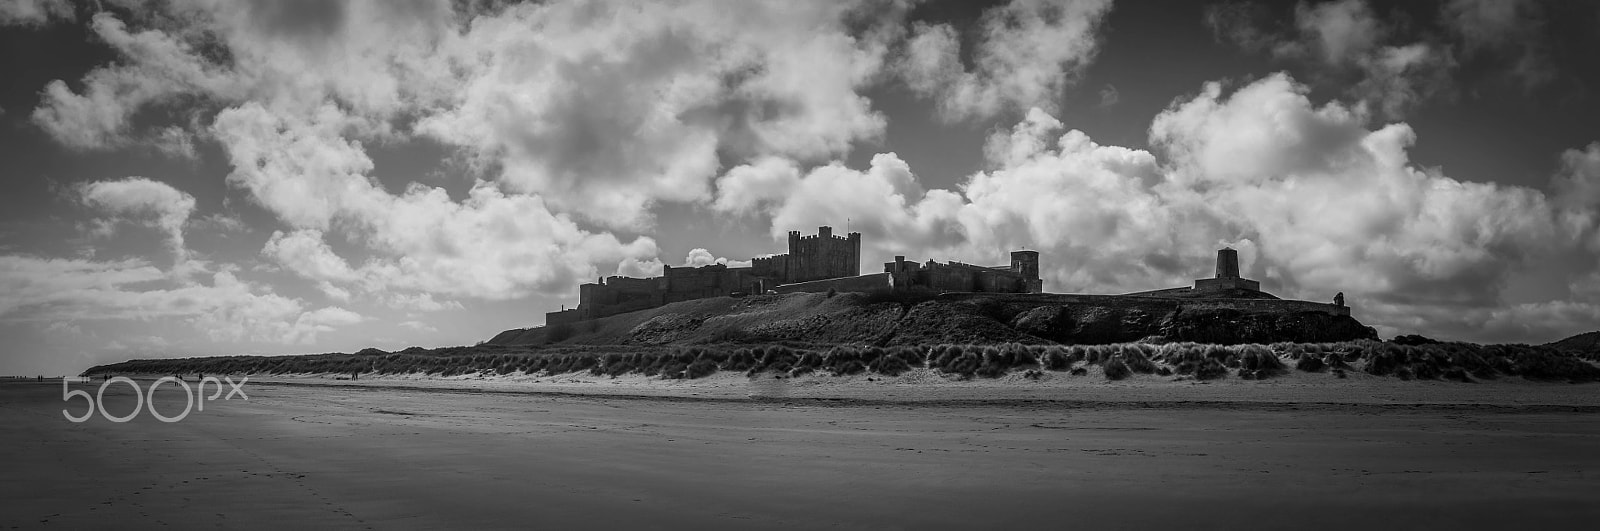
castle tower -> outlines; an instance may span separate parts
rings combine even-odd
[[[1217,251],[1215,278],[1240,278],[1237,251],[1231,248],[1224,248]]]
[[[1039,255],[1038,251],[1020,250],[1011,252],[1011,270],[1020,273],[1024,278],[1024,293],[1042,293],[1042,281],[1039,275]]]
[[[783,263],[775,268],[769,266],[765,268],[784,283],[788,283],[856,276],[860,275],[861,234],[853,231],[846,236],[836,236],[830,226],[820,226],[816,236],[802,236],[799,231],[789,231],[789,252],[780,258]]]
[[[840,272],[842,276],[856,276],[861,274],[860,264],[861,248],[861,233],[857,232],[849,232],[846,238],[846,246],[843,251],[848,256],[845,260],[845,268]]]
[[[1231,248],[1224,248],[1217,251],[1216,266],[1216,273],[1214,278],[1206,279],[1199,279],[1195,281],[1194,289],[1198,291],[1209,291],[1213,292],[1234,289],[1242,289],[1256,291],[1260,291],[1260,285],[1258,281],[1241,278],[1239,268],[1237,252]]]

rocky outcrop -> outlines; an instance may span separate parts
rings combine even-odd
[[[1319,312],[1251,313],[1226,309],[1209,309],[1184,312],[1174,316],[1164,323],[1161,335],[1173,340],[1225,344],[1289,342],[1304,342],[1313,343],[1347,341],[1363,339],[1377,340],[1377,331],[1349,316],[1328,314]]]

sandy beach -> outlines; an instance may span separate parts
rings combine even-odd
[[[1056,402],[1139,406],[1143,403],[1171,406],[1245,404],[1322,404],[1507,408],[1538,406],[1571,406],[1600,409],[1600,385],[1535,382],[1515,377],[1464,383],[1443,380],[1409,381],[1352,371],[1343,379],[1330,374],[1290,371],[1267,380],[1244,380],[1234,377],[1202,381],[1189,378],[1136,374],[1120,382],[1105,379],[1099,366],[1089,366],[1089,375],[1075,376],[1047,370],[1035,381],[1016,371],[999,378],[962,378],[927,369],[914,369],[895,378],[874,374],[774,378],[770,373],[752,377],[726,370],[704,378],[675,380],[631,374],[616,377],[598,376],[583,372],[554,375],[514,375],[493,376],[363,375],[353,380],[346,375],[315,374],[293,375],[250,375],[251,382],[263,384],[506,393],[564,394],[624,397],[738,401],[760,399],[861,403],[1005,403]]]
[[[527,383],[418,381],[403,389],[395,382],[307,377],[245,384],[250,400],[214,401],[177,423],[160,423],[146,413],[119,425],[98,417],[76,425],[62,418],[63,407],[82,412],[82,400],[63,406],[60,384],[0,384],[0,411],[7,454],[0,528],[175,527],[273,528],[292,521],[320,528],[630,528],[947,529],[1045,527],[1127,528],[1581,528],[1600,516],[1600,416],[1592,404],[1593,386],[1498,383],[1547,389],[1546,404],[1381,403],[1370,398],[1346,402],[1155,399],[1159,385],[1107,384],[1097,394],[1118,390],[1131,401],[1067,402],[1029,401],[910,402],[747,397],[731,396],[738,377],[661,385],[677,397],[642,397],[647,380],[616,396],[529,392]],[[115,384],[105,394],[114,415],[132,410],[132,390]],[[156,394],[158,408],[169,415],[182,410],[183,393],[171,387]],[[1209,386],[1226,399],[1230,385],[1262,391],[1259,381]],[[930,390],[963,400],[959,384]]]

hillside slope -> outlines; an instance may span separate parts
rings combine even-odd
[[[1234,309],[1216,301],[1053,294],[968,294],[841,293],[831,297],[825,294],[802,293],[694,300],[585,322],[504,331],[487,342],[497,345],[641,345],[798,342],[816,344],[869,344],[882,346],[943,343],[1110,344],[1159,336],[1171,340],[1225,344],[1291,342],[1327,342],[1377,338],[1374,331],[1353,318],[1312,311]]]
[[[1546,344],[1546,345],[1560,350],[1581,352],[1588,353],[1600,353],[1600,331],[1594,331],[1576,335]]]

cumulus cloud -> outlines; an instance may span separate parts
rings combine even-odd
[[[1294,9],[1292,29],[1274,26],[1269,11],[1257,3],[1228,3],[1213,5],[1207,9],[1204,21],[1220,39],[1229,40],[1247,50],[1267,53],[1278,59],[1310,65],[1312,79],[1347,88],[1347,94],[1372,106],[1385,117],[1396,119],[1430,99],[1452,93],[1452,73],[1458,63],[1447,45],[1425,38],[1408,40],[1375,13],[1365,0],[1335,0],[1315,3],[1300,2]]]
[[[1307,39],[1305,43],[1297,43],[1311,48],[1310,52],[1326,63],[1332,65],[1341,65],[1353,63],[1366,56],[1376,49],[1388,31],[1376,17],[1364,0],[1339,0],[1312,5],[1297,4],[1295,12],[1296,25]],[[1292,53],[1297,48],[1281,48],[1279,53]],[[1307,53],[1305,49],[1299,49],[1299,53]]]
[[[717,264],[724,265],[731,267],[750,267],[754,261],[748,260],[733,260],[723,257],[717,257],[705,248],[695,248],[690,251],[684,261],[683,267],[698,267]]]
[[[422,119],[417,129],[436,139],[465,148],[517,191],[540,191],[556,207],[579,213],[594,223],[635,229],[651,222],[648,207],[657,201],[700,201],[710,198],[709,180],[717,175],[719,150],[740,159],[766,154],[813,160],[847,152],[855,140],[882,135],[884,120],[857,91],[875,79],[894,31],[851,33],[845,21],[852,13],[846,5],[826,3],[757,3],[691,2],[680,5],[564,2],[510,7],[498,17],[475,21],[461,45],[476,54],[464,59],[464,85],[448,109]],[[882,24],[898,25],[891,9]]]
[[[500,300],[525,296],[531,293],[568,293],[580,280],[597,275],[595,263],[618,265],[626,258],[638,261],[653,260],[658,251],[653,239],[642,236],[624,244],[611,234],[585,232],[564,214],[553,214],[538,195],[507,195],[490,183],[479,181],[459,203],[442,189],[414,184],[399,194],[391,194],[367,175],[373,164],[359,144],[339,135],[346,117],[336,109],[326,108],[310,122],[273,115],[260,106],[249,104],[220,113],[213,133],[225,147],[234,169],[228,182],[249,192],[251,198],[294,230],[275,233],[262,252],[274,262],[303,277],[345,289],[352,287],[375,292],[396,289]],[[350,265],[325,242],[325,232],[337,230],[375,255],[359,266]]]
[[[570,291],[576,280],[613,270],[626,274],[660,271],[654,240],[644,236],[625,243],[610,234],[581,230],[578,223],[643,232],[656,202],[705,202],[723,158],[819,161],[847,153],[854,142],[883,134],[884,119],[859,92],[879,77],[886,56],[903,32],[903,3],[688,2],[671,6],[609,1],[530,3],[482,9],[441,0],[403,3],[372,1],[312,3],[178,1],[96,13],[89,29],[118,56],[72,85],[59,80],[46,86],[32,120],[61,144],[78,149],[112,149],[143,143],[172,156],[192,158],[202,141],[220,146],[234,168],[227,181],[286,226],[262,252],[336,300],[391,289],[498,299]],[[463,201],[426,185],[387,190],[377,182],[363,143],[421,137],[460,150],[479,178]],[[350,265],[321,240],[335,235],[373,258]]]
[[[82,81],[83,92],[75,92],[62,80],[51,81],[44,89],[39,107],[32,114],[33,121],[64,146],[79,149],[105,149],[123,146],[133,141],[129,118],[143,107],[169,102],[186,93],[230,93],[238,91],[224,73],[206,63],[188,42],[157,30],[130,32],[125,23],[110,13],[100,12],[91,19],[90,28],[100,39],[119,53],[123,62],[97,68],[89,72]]]
[[[1388,298],[1461,304],[1492,301],[1510,269],[1549,250],[1558,235],[1551,207],[1543,194],[1531,189],[1457,181],[1432,170],[1416,169],[1405,153],[1416,137],[1408,125],[1394,124],[1369,132],[1360,114],[1334,102],[1317,108],[1305,96],[1306,88],[1281,75],[1264,79],[1223,98],[1217,85],[1158,117],[1152,125],[1152,139],[1180,163],[1180,180],[1211,185],[1203,194],[1234,223],[1240,223],[1257,235],[1265,256],[1284,265],[1284,273],[1301,284],[1358,291]],[[1247,160],[1227,159],[1231,155],[1258,155]]]
[[[942,118],[954,121],[991,117],[1003,111],[1039,107],[1053,111],[1062,92],[1093,59],[1099,48],[1099,29],[1111,2],[1098,0],[1049,1],[1037,0],[1013,0],[1005,5],[987,9],[982,16],[979,34],[974,44],[970,69],[962,60],[962,42],[957,30],[948,24],[917,24],[907,44],[906,58],[901,69],[908,86],[919,93],[936,99]]]
[[[237,278],[231,270],[216,271],[202,281],[173,270],[162,270],[143,260],[97,261],[74,259],[52,259],[0,254],[0,291],[8,295],[0,301],[0,320],[53,323],[98,320],[150,320],[172,319],[189,324],[215,342],[241,341],[296,344],[313,342],[319,333],[363,320],[358,314],[335,306],[308,310],[301,301],[279,295],[260,286]]]
[[[141,177],[130,177],[120,180],[91,182],[80,185],[77,190],[86,205],[113,216],[147,224],[164,232],[168,246],[181,259],[186,256],[183,227],[195,209],[195,198],[166,184]]]
[[[22,255],[0,255],[0,291],[7,294],[0,302],[0,321],[39,321],[50,325],[87,320],[175,320],[192,325],[213,341],[228,342],[242,341],[297,344],[313,342],[318,334],[363,320],[359,314],[337,307],[307,309],[302,301],[277,294],[260,285],[236,277],[233,267],[216,267],[207,261],[190,259],[183,232],[195,209],[195,197],[163,183],[140,177],[84,183],[74,189],[82,203],[107,216],[101,221],[108,226],[124,221],[143,224],[162,231],[177,261],[165,270],[143,259],[108,261],[45,258]]]
[[[858,171],[836,164],[815,168],[785,194],[785,201],[765,207],[773,218],[774,238],[783,227],[808,226],[849,217],[854,229],[864,233],[864,247],[883,255],[899,254],[981,263],[1006,262],[1006,252],[1025,245],[1055,258],[1045,272],[1053,289],[1076,291],[1088,289],[1133,291],[1128,286],[1145,286],[1147,279],[1133,277],[1148,254],[1162,254],[1177,241],[1169,227],[1179,226],[1155,204],[1161,200],[1143,189],[1157,174],[1156,160],[1147,152],[1092,143],[1082,132],[1058,133],[1062,123],[1037,108],[1007,136],[991,140],[989,152],[999,169],[974,175],[959,190],[923,189],[907,163],[894,154],[877,154],[868,170]],[[1164,280],[1181,279],[1180,270],[1157,273]],[[1153,260],[1163,268],[1173,261]],[[1099,267],[1116,261],[1116,267]],[[1210,242],[1196,242],[1197,249]]]
[[[150,27],[131,29],[123,17],[107,10],[94,14],[89,25],[95,36],[119,55],[116,61],[86,73],[77,92],[60,79],[47,84],[32,120],[63,145],[79,149],[108,149],[144,142],[183,155],[181,132],[159,127],[140,127],[131,120],[137,113],[154,109],[186,119],[227,104],[248,100],[261,101],[280,112],[310,112],[331,101],[347,108],[380,133],[388,129],[387,121],[411,105],[424,105],[438,97],[451,71],[437,51],[453,34],[454,19],[448,2],[225,2],[183,1],[149,5],[129,18]],[[204,132],[200,126],[188,133]]]
[[[73,8],[69,0],[9,0],[0,4],[0,25],[39,26],[58,19],[72,19],[75,15]]]
[[[1381,324],[1407,323],[1411,316],[1430,315],[1418,325],[1462,336],[1506,316],[1496,313],[1508,276],[1532,262],[1558,253],[1573,234],[1561,221],[1559,202],[1534,189],[1454,180],[1436,170],[1415,167],[1406,155],[1415,135],[1405,123],[1369,129],[1370,115],[1361,105],[1311,102],[1308,87],[1280,73],[1231,90],[1218,83],[1208,83],[1199,94],[1176,102],[1152,122],[1150,137],[1156,153],[1099,144],[1037,108],[1011,130],[992,136],[985,151],[994,169],[971,175],[959,188],[923,190],[908,165],[892,154],[880,154],[864,172],[835,164],[812,169],[797,180],[766,179],[780,187],[760,194],[739,188],[739,197],[758,199],[728,203],[769,212],[776,227],[803,226],[848,216],[866,236],[866,246],[885,254],[907,254],[980,263],[1003,262],[1006,251],[1026,246],[1041,251],[1047,290],[1121,292],[1182,285],[1204,274],[1215,249],[1226,245],[1240,249],[1247,275],[1263,280],[1271,290],[1290,297],[1325,300],[1341,290],[1359,303],[1365,318]],[[1588,159],[1578,152],[1568,155],[1576,168]],[[1557,311],[1562,316],[1581,315],[1580,306]],[[1554,311],[1530,307],[1520,312]]]
[[[1562,169],[1553,180],[1552,187],[1564,205],[1576,207],[1600,205],[1600,140],[1580,149],[1567,150],[1562,155]]]
[[[1594,142],[1582,149],[1569,149],[1561,155],[1561,169],[1552,179],[1550,189],[1555,196],[1553,200],[1561,209],[1562,220],[1569,233],[1581,238],[1588,236],[1587,246],[1590,251],[1600,254],[1600,233],[1589,230],[1598,225],[1597,212],[1600,208],[1600,142]]]
[[[198,146],[217,146],[230,165],[226,183],[277,221],[259,255],[339,302],[363,301],[409,311],[450,311],[467,298],[504,300],[535,294],[569,295],[577,283],[607,272],[647,277],[663,268],[654,239],[621,239],[606,230],[648,235],[657,203],[691,203],[736,216],[765,215],[776,238],[789,228],[852,220],[872,251],[983,263],[1005,261],[1005,251],[1026,245],[1045,254],[1047,287],[1067,291],[1129,291],[1183,284],[1204,271],[1216,246],[1239,248],[1249,274],[1286,295],[1321,299],[1343,290],[1391,325],[1418,315],[1462,329],[1486,325],[1509,272],[1574,241],[1594,242],[1597,146],[1570,152],[1549,196],[1526,188],[1462,182],[1408,161],[1414,132],[1403,123],[1373,128],[1374,117],[1394,117],[1447,89],[1454,49],[1437,41],[1403,39],[1359,0],[1302,5],[1282,28],[1257,25],[1253,5],[1207,12],[1217,35],[1319,70],[1312,82],[1341,81],[1353,103],[1312,103],[1306,86],[1280,74],[1231,89],[1215,83],[1175,102],[1151,123],[1149,151],[1099,144],[1053,117],[1054,103],[1095,55],[1108,3],[1015,1],[988,10],[969,34],[943,24],[905,26],[905,4],[691,1],[671,6],[604,1],[478,6],[448,2],[158,2],[135,14],[97,13],[88,26],[117,56],[75,82],[45,85],[32,121],[63,145],[82,150],[142,145],[192,159]],[[148,301],[111,304],[131,315],[165,311],[229,337],[301,340],[363,319],[339,305],[313,309],[205,263],[151,273],[146,263],[25,260],[22,268],[59,271],[113,298]],[[886,123],[862,92],[889,78],[936,102],[944,120],[970,120],[1025,112],[1017,126],[991,134],[983,148],[989,165],[951,189],[926,189],[898,154],[880,153],[862,170],[839,162],[858,142],[882,136]],[[82,200],[114,221],[133,220],[163,230],[173,249],[185,249],[182,229],[195,208],[187,194],[131,180],[80,188]],[[365,146],[397,140],[442,143],[468,164],[470,188],[450,192],[428,185],[384,186]],[[39,296],[0,315],[21,315],[20,307],[75,309],[82,300]],[[1529,315],[1583,316],[1582,307],[1516,309]],[[718,263],[722,259],[698,248],[684,264]],[[1427,312],[1452,305],[1468,317],[1450,318]],[[187,296],[216,298],[216,307],[183,302]]]
[[[782,200],[788,192],[798,185],[801,175],[800,167],[793,161],[780,157],[764,157],[759,160],[732,168],[716,180],[717,195],[712,208],[721,211],[735,213],[746,213],[759,206]]]

